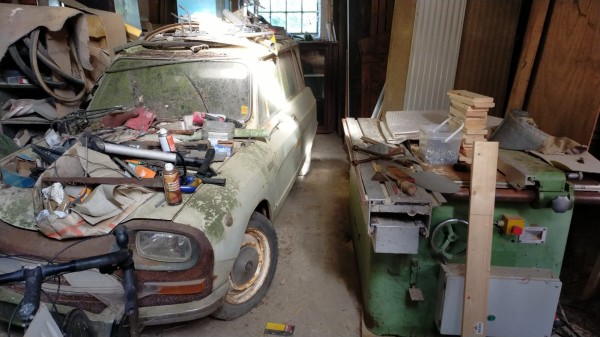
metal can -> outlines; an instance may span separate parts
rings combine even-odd
[[[159,131],[158,136],[160,145],[163,152],[176,152],[176,149],[173,137],[165,128],[160,128]]]

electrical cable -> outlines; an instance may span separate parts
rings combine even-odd
[[[11,337],[11,330],[12,324],[16,315],[16,313],[23,302],[23,299],[21,299],[21,300],[17,305],[12,313],[8,323],[7,332],[7,337]]]
[[[36,84],[39,85],[39,81],[29,66],[24,62],[19,53],[14,43],[8,47],[9,53],[15,63],[23,73],[26,76]],[[52,88],[62,88],[66,87],[66,83],[64,82],[45,81],[48,86]]]
[[[30,60],[34,73],[38,80],[40,85],[44,91],[56,99],[57,101],[65,103],[78,103],[82,99],[85,94],[86,90],[85,85],[80,92],[75,95],[75,97],[68,97],[62,96],[56,93],[49,88],[45,83],[43,79],[39,70],[39,66],[37,62],[37,52],[39,40],[40,30],[36,29],[31,32],[31,39]],[[76,52],[75,51],[74,45],[72,37],[68,38],[70,51],[80,72],[82,78],[85,78],[85,74],[82,67]]]
[[[183,176],[180,177],[180,184],[184,185],[186,184],[187,170],[184,157],[183,156],[179,151],[175,151],[176,156],[181,160],[181,165],[183,166],[183,170],[184,170]]]
[[[85,79],[81,79],[73,76],[73,75],[67,73],[57,65],[43,46],[38,44],[37,48],[37,52],[36,56],[49,68],[54,72],[62,77],[68,81],[76,84],[85,86]],[[31,41],[28,37],[24,37],[22,40],[27,47],[31,50]]]

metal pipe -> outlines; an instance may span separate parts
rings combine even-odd
[[[103,152],[112,154],[128,156],[147,159],[158,160],[174,163],[177,163],[177,155],[174,153],[143,149],[139,149],[121,145],[106,143],[103,142]]]
[[[89,138],[82,137],[80,139],[85,146],[86,143],[88,147],[93,150],[105,153],[139,158],[164,161],[173,163],[177,165],[187,165],[197,167],[201,166],[204,161],[204,159],[184,157],[176,152],[166,152],[151,150],[134,148],[127,146],[115,144],[107,143],[102,139],[96,136],[93,136]]]

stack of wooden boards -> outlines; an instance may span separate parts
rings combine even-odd
[[[475,141],[486,141],[487,131],[486,127],[488,110],[495,106],[493,98],[465,90],[451,90],[447,93],[450,99],[450,111],[449,116],[450,118],[449,125],[458,127],[464,123],[463,134],[463,138],[461,143],[459,161],[472,164],[473,146]]]

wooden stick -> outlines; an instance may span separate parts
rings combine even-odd
[[[461,336],[475,337],[486,336],[487,306],[493,226],[493,222],[496,182],[498,153],[498,142],[475,142],[474,145],[471,181],[471,191],[469,217],[469,225],[467,249],[464,299]]]

